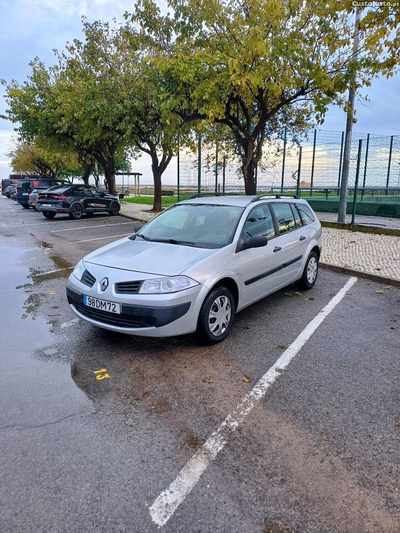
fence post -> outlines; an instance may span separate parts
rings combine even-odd
[[[198,194],[202,193],[201,192],[201,149],[201,134],[199,134],[198,143]]]
[[[258,162],[256,163],[255,172],[255,193],[257,196],[257,189],[258,173]]]
[[[300,187],[301,173],[301,169],[302,151],[302,146],[300,146],[299,149],[299,156],[298,167],[297,186],[296,192],[297,196],[300,196]]]
[[[314,179],[314,169],[315,159],[316,143],[317,135],[317,131],[315,128],[314,133],[313,151],[312,160],[311,176],[310,191],[310,197],[312,196]]]
[[[284,134],[284,142],[283,153],[282,168],[281,187],[281,192],[283,192],[284,184],[285,163],[286,155],[286,150],[287,132],[287,128],[285,125]]]
[[[216,154],[215,171],[215,194],[217,194],[218,190],[218,143],[216,143]]]
[[[363,187],[362,191],[361,196],[363,199],[365,192],[365,187],[366,183],[367,169],[368,157],[369,147],[370,135],[368,132],[367,137],[366,148],[365,159],[364,168],[363,183]]]
[[[226,155],[224,155],[223,160],[223,194],[225,194],[225,189],[226,171]]]
[[[340,158],[339,163],[338,182],[337,196],[339,196],[340,189],[341,183],[342,162],[343,157],[344,139],[344,131],[342,131],[341,141]]]
[[[179,203],[180,199],[180,154],[179,139],[179,135],[178,138],[178,142],[177,161],[177,200]]]
[[[352,211],[352,215],[351,222],[352,226],[355,223],[356,209],[358,191],[358,187],[360,168],[361,159],[362,145],[362,139],[360,139],[359,142],[358,150],[357,163],[355,180],[354,193]]]
[[[390,147],[389,152],[388,167],[387,174],[386,189],[386,193],[384,194],[388,195],[388,190],[390,181],[390,177],[391,163],[392,158],[393,144],[394,136],[392,135],[390,139]]]

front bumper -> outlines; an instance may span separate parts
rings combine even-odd
[[[71,274],[67,286],[67,297],[71,308],[75,314],[83,320],[93,325],[106,329],[132,335],[152,337],[167,337],[187,334],[196,331],[200,308],[209,289],[201,285],[173,294],[153,295],[136,294],[132,295],[118,295],[110,286],[104,294],[99,292],[97,283],[91,288],[81,283]],[[83,295],[92,296],[103,300],[115,302],[121,304],[121,314],[110,313],[90,308],[83,305]],[[116,270],[114,274],[126,278],[128,273]],[[149,277],[141,274],[142,279]],[[128,274],[131,279],[133,273]],[[96,275],[97,280],[102,278]]]

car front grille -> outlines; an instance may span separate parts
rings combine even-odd
[[[94,276],[87,270],[85,270],[82,276],[81,281],[81,282],[89,287],[92,287],[94,284],[96,280]]]
[[[120,282],[115,284],[115,292],[119,294],[136,294],[138,293],[143,282],[143,281],[139,280],[141,281],[134,281]]]
[[[146,317],[134,315],[122,314],[116,314],[92,308],[78,302],[75,302],[76,309],[83,315],[93,320],[114,326],[130,328],[149,327],[151,324],[145,322],[153,319]]]

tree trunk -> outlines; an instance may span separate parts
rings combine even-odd
[[[255,178],[255,169],[257,163],[255,159],[254,146],[254,141],[249,141],[246,145],[245,149],[245,153],[243,159],[243,164],[242,169],[244,178],[245,190],[246,195],[256,195]]]
[[[90,163],[84,166],[84,171],[82,179],[83,179],[85,185],[89,185],[89,179],[94,169],[94,163]]]
[[[154,186],[154,194],[153,211],[156,212],[160,212],[162,209],[162,204],[161,200],[162,200],[161,192],[162,186],[162,182],[161,180],[162,174],[159,169],[157,165],[156,169],[154,163],[152,166]]]
[[[115,163],[114,156],[110,156],[105,162],[104,168],[105,176],[105,180],[108,190],[109,193],[114,195],[116,194],[115,183]]]

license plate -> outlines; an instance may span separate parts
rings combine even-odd
[[[41,203],[42,207],[48,207],[46,208],[52,207],[52,204],[42,204]]]
[[[100,310],[108,312],[117,314],[121,314],[120,304],[99,299],[84,295],[83,299],[84,305]]]
[[[27,196],[30,194],[28,193],[22,193],[23,196]]]

